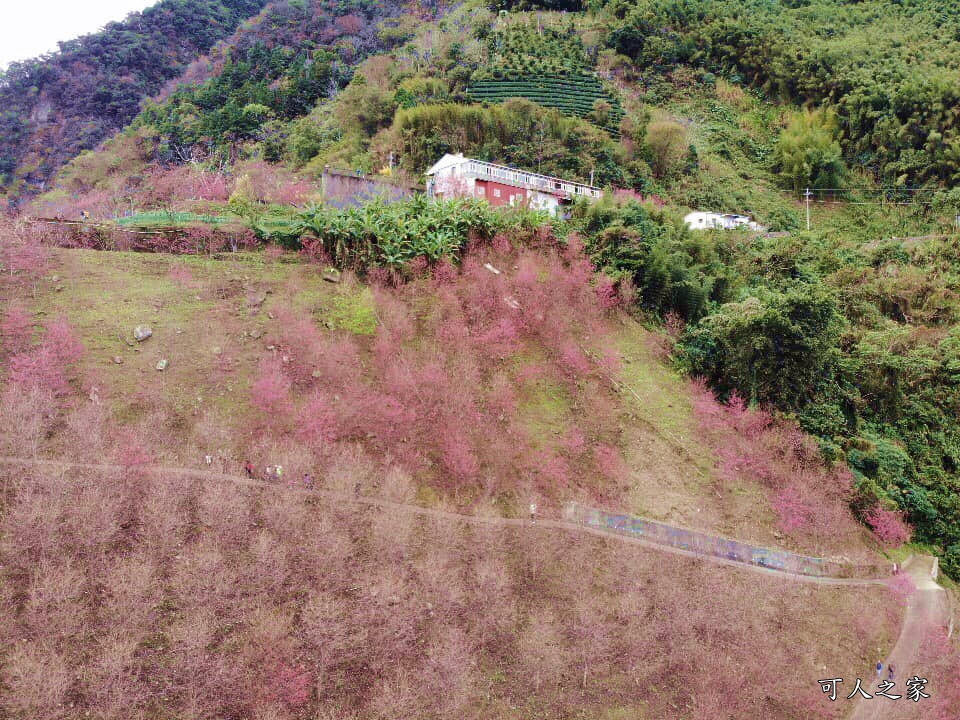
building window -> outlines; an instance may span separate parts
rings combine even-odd
[[[500,189],[498,188],[494,188],[493,192],[493,196],[498,198],[501,196]]]

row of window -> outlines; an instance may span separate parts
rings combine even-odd
[[[571,183],[566,183],[559,181],[550,181],[543,177],[488,165],[482,165],[478,163],[470,163],[466,171],[474,174],[504,180],[509,184],[534,186],[540,189],[547,189],[552,183],[554,190],[562,190],[570,193],[582,195],[599,196],[597,192],[587,187]]]

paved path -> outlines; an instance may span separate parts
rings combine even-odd
[[[822,585],[851,586],[883,585],[888,578],[859,579],[822,577],[803,575],[726,558],[713,556],[654,542],[641,538],[603,529],[590,527],[580,523],[539,517],[534,524],[525,518],[506,518],[494,516],[467,515],[358,495],[354,495],[319,489],[308,490],[282,483],[271,483],[243,476],[198,469],[153,465],[137,466],[137,471],[207,479],[251,487],[279,489],[289,492],[317,495],[342,503],[350,503],[479,525],[524,527],[529,530],[550,529],[579,534],[591,534],[613,541],[639,545],[658,551],[694,558],[707,562],[732,566],[755,573],[783,577],[795,581]],[[11,465],[48,467],[62,469],[81,469],[109,472],[125,469],[122,465],[77,463],[61,461],[12,457],[0,457],[0,464]]]
[[[936,558],[925,556],[910,557],[903,569],[917,587],[908,598],[903,624],[899,637],[891,653],[884,661],[884,678],[890,663],[894,665],[896,673],[891,693],[905,695],[904,678],[912,677],[911,669],[918,654],[925,630],[931,627],[947,627],[950,614],[949,599],[944,589],[934,581],[937,565]],[[905,697],[895,701],[883,698],[863,699],[858,695],[858,702],[849,720],[880,720],[891,717]],[[876,688],[875,673],[870,669],[869,680],[871,695]]]

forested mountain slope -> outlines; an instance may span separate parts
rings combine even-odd
[[[12,63],[0,77],[0,184],[24,191],[40,189],[64,162],[120,130],[137,115],[142,99],[157,92],[164,83],[177,76],[187,64],[235,31],[240,21],[259,12],[267,0],[163,0],[139,13],[132,13],[123,21],[110,24],[100,32],[59,44],[61,49],[53,55]]]
[[[691,0],[679,3],[673,0],[612,1],[591,3],[609,17],[607,46],[630,59],[649,76],[681,64],[696,67],[763,89],[768,95],[799,104],[826,104],[839,115],[844,153],[848,161],[868,171],[876,179],[891,184],[915,184],[930,181],[955,182],[960,171],[960,139],[957,108],[960,93],[960,6],[948,0],[781,0]]]

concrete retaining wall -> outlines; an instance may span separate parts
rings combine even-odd
[[[650,542],[669,546],[699,554],[772,569],[784,572],[819,577],[856,578],[875,578],[890,575],[892,567],[884,565],[857,565],[833,561],[822,558],[799,555],[786,551],[751,545],[743,542],[677,527],[634,516],[612,513],[584,506],[577,503],[569,503],[565,508],[566,519],[603,530],[638,537]]]

